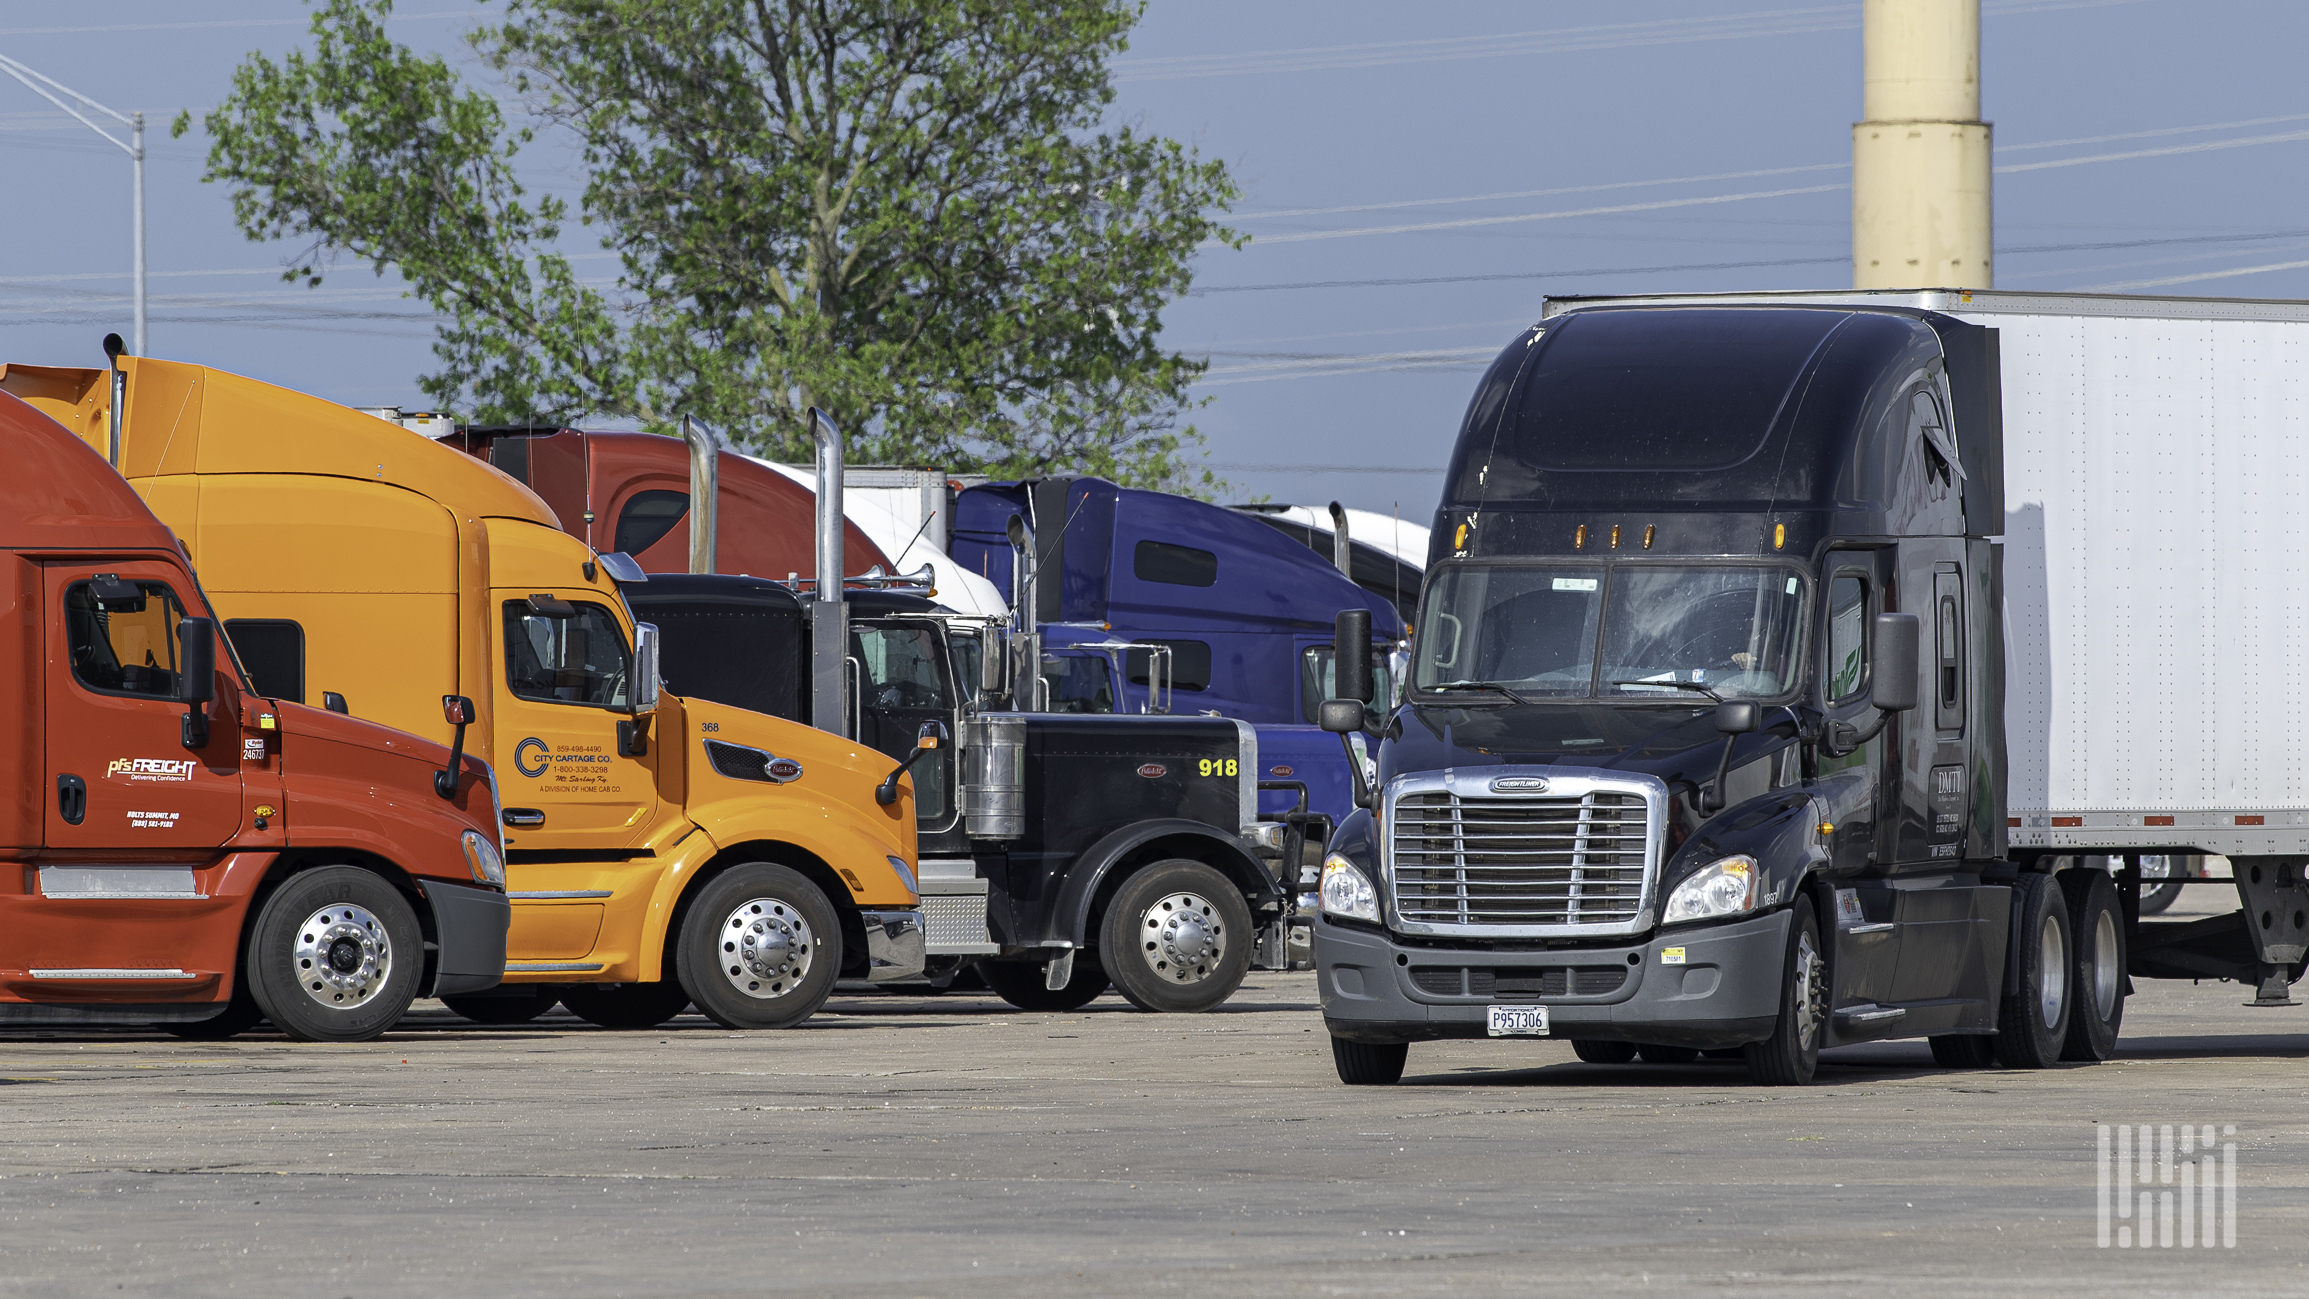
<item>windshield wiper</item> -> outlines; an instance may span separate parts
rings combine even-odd
[[[1419,688],[1424,691],[1438,693],[1459,690],[1480,690],[1498,693],[1519,704],[1535,704],[1535,700],[1499,683],[1470,680],[1459,680]]]
[[[1671,680],[1616,680],[1609,683],[1618,686],[1637,686],[1703,692],[1718,703],[1724,702],[1723,697],[1703,683]]]

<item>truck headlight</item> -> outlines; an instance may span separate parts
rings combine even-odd
[[[503,887],[505,883],[505,874],[503,861],[495,845],[485,836],[469,828],[461,833],[461,845],[472,878],[477,882]]]
[[[1674,924],[1715,918],[1750,911],[1754,906],[1757,866],[1754,858],[1744,855],[1733,855],[1718,860],[1702,868],[1678,884],[1671,893],[1665,907],[1662,924]]]
[[[1325,914],[1377,923],[1380,919],[1376,893],[1367,876],[1346,857],[1331,853],[1323,861],[1319,888],[1320,908]]]

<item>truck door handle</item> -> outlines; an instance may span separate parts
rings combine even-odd
[[[78,825],[84,821],[87,798],[85,781],[77,775],[63,774],[57,777],[58,798],[60,815],[67,824]]]
[[[546,819],[543,811],[535,809],[508,807],[502,811],[502,821],[507,827],[525,828],[543,825]]]

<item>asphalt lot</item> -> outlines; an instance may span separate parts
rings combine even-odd
[[[147,1294],[202,1296],[543,1295],[1321,1295],[1749,1293],[2301,1293],[2309,1284],[2309,1132],[2299,1100],[2309,1009],[2248,1010],[2236,985],[2143,984],[2117,1062],[2039,1072],[1938,1071],[1921,1042],[1835,1051],[1809,1090],[1755,1089],[1736,1064],[1588,1066],[1557,1042],[1415,1046],[1405,1083],[1385,1091],[1336,1085],[1308,974],[1256,975],[1232,1003],[1206,1017],[1145,1016],[1111,995],[1074,1014],[1021,1014],[989,996],[839,995],[813,1023],[785,1034],[733,1035],[693,1015],[651,1033],[606,1033],[559,1014],[518,1029],[472,1028],[429,1002],[379,1043],[314,1048],[262,1033],[218,1045],[119,1032],[12,1031],[0,1045],[0,1296]],[[2237,1127],[2236,1248],[2126,1251],[2096,1247],[2095,1123],[2214,1123]]]

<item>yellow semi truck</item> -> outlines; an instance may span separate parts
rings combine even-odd
[[[263,693],[333,708],[461,746],[490,763],[500,787],[512,913],[504,984],[495,994],[451,1000],[453,1010],[489,1022],[519,1022],[560,1003],[597,1025],[646,1028],[692,1005],[729,1028],[785,1028],[809,1018],[841,977],[879,981],[917,976],[924,965],[911,783],[888,805],[874,797],[891,760],[834,734],[740,709],[659,692],[654,628],[636,623],[619,587],[648,580],[624,555],[600,555],[568,533],[539,497],[500,471],[389,422],[321,399],[202,366],[116,355],[111,369],[0,366],[0,384],[104,451],[188,548],[235,651]],[[443,696],[473,701],[469,727],[445,723]]]

